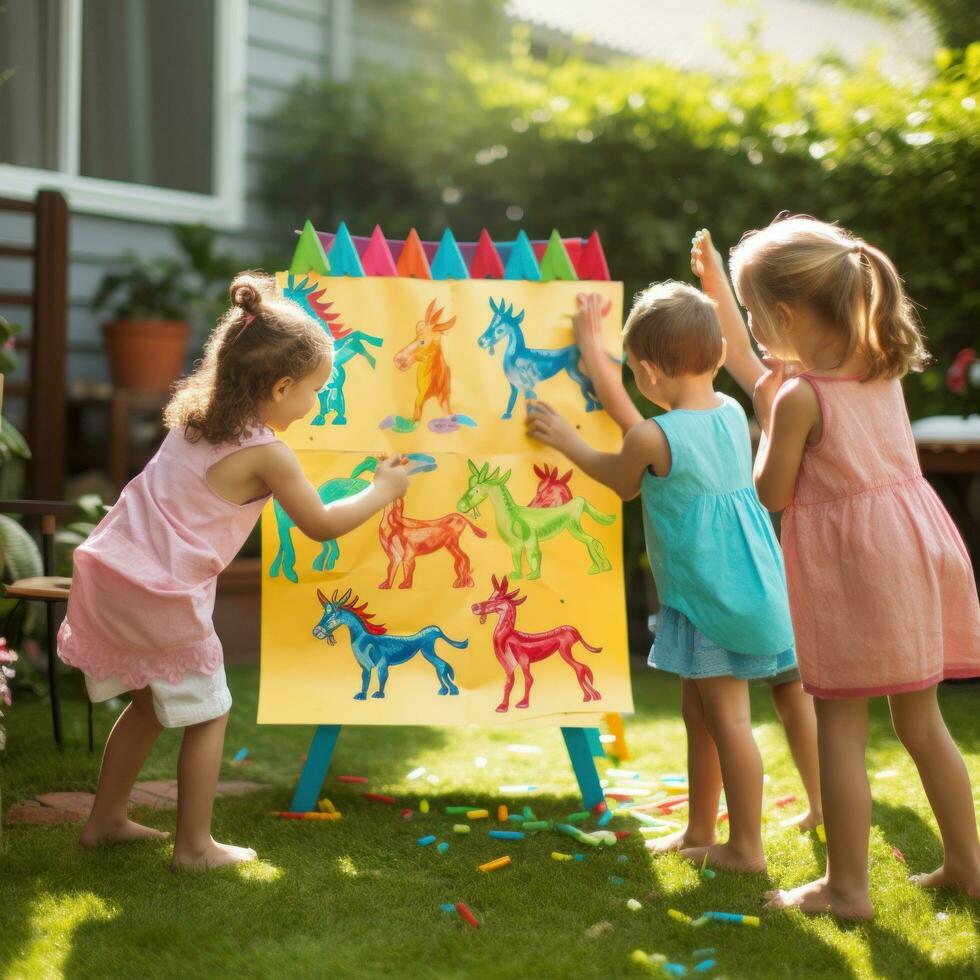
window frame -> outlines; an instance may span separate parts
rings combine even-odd
[[[215,32],[212,146],[212,195],[84,176],[79,173],[83,0],[61,0],[61,33],[58,46],[63,71],[59,80],[57,169],[49,170],[0,162],[0,192],[15,198],[32,199],[40,189],[62,190],[72,211],[151,222],[172,223],[199,223],[230,229],[241,228],[244,218],[244,158],[248,0],[215,0]]]

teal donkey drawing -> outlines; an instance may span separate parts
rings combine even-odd
[[[295,565],[296,555],[291,533],[295,525],[278,500],[274,500],[274,510],[279,540],[279,546],[274,560],[269,570],[269,577],[277,577],[281,572],[291,582],[298,583]],[[350,476],[328,480],[317,488],[321,503],[328,504],[353,495],[368,487],[369,483],[361,474],[375,471],[378,461],[376,457],[366,457],[357,464]],[[322,542],[322,550],[312,564],[315,571],[332,570],[340,556],[340,549],[336,539]]]
[[[295,301],[311,316],[318,320],[334,341],[334,360],[332,374],[323,390],[318,394],[319,412],[310,423],[315,426],[325,425],[327,415],[333,413],[332,425],[343,425],[347,423],[344,387],[347,377],[345,365],[358,355],[363,356],[373,370],[377,361],[364,345],[380,347],[384,344],[382,339],[362,331],[352,331],[339,321],[340,314],[328,312],[333,304],[322,300],[326,289],[320,289],[305,278],[299,281],[290,273],[283,291],[286,297]]]
[[[276,499],[273,506],[279,540],[278,550],[269,570],[269,577],[277,577],[281,572],[290,582],[299,583],[295,568],[296,555],[291,533],[295,524]],[[360,461],[349,476],[329,480],[318,486],[318,494],[322,503],[326,505],[360,492],[369,486],[369,481],[363,478],[361,474],[374,472],[378,462],[377,457],[369,456]],[[340,556],[340,547],[335,539],[322,542],[321,552],[314,561],[312,566],[315,571],[332,571]],[[435,469],[436,465],[434,457],[423,453],[407,453],[409,462],[408,473],[413,474]]]
[[[317,639],[324,640],[331,646],[336,644],[335,631],[345,626],[350,633],[353,654],[361,670],[362,681],[360,691],[353,696],[355,700],[366,700],[372,672],[377,671],[378,688],[371,696],[377,699],[384,698],[390,668],[407,662],[419,654],[434,667],[439,685],[438,694],[455,696],[459,694],[452,665],[435,652],[436,641],[442,640],[456,649],[467,649],[469,640],[452,640],[438,626],[430,625],[411,635],[390,635],[384,625],[372,622],[374,614],[367,612],[367,602],[358,605],[359,599],[349,588],[342,596],[335,590],[329,599],[318,589],[316,595],[322,607],[322,614],[312,632]]]
[[[541,578],[541,542],[566,531],[586,546],[591,562],[589,575],[611,570],[611,564],[600,541],[582,528],[583,516],[587,515],[599,524],[610,525],[616,520],[615,516],[599,512],[583,497],[575,497],[563,504],[547,508],[522,506],[516,503],[507,486],[511,470],[501,475],[498,467],[491,474],[487,462],[479,470],[472,460],[468,460],[469,472],[468,488],[457,504],[458,511],[479,517],[479,505],[488,498],[493,508],[499,534],[511,551],[513,566],[510,578],[522,578],[525,555],[529,568],[528,579]]]

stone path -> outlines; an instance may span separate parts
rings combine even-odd
[[[88,817],[94,800],[94,794],[81,792],[51,792],[28,800],[22,804],[12,806],[6,815],[6,824],[11,825],[49,825],[84,822]],[[141,781],[135,785],[130,796],[130,805],[162,809],[175,809],[177,798],[177,780]],[[218,782],[216,796],[242,795],[262,788],[262,784],[241,780]]]

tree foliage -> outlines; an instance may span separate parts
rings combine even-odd
[[[367,78],[348,85],[302,82],[270,121],[272,151],[264,166],[263,197],[291,228],[308,216],[325,229],[345,219],[352,228],[369,229],[379,221],[389,236],[401,236],[413,226],[434,238],[449,224],[459,238],[474,238],[485,225],[494,237],[512,238],[519,226],[542,238],[555,226],[566,235],[599,229],[614,274],[624,279],[629,293],[652,280],[690,277],[687,257],[692,232],[707,225],[723,249],[785,209],[840,222],[884,249],[895,260],[922,315],[935,363],[906,385],[914,416],[958,409],[943,382],[944,371],[958,349],[975,344],[980,313],[980,242],[975,232],[980,166],[980,43],[954,53],[940,51],[931,79],[896,83],[871,64],[854,72],[830,63],[794,66],[748,47],[736,56],[737,71],[723,78],[635,61],[601,66],[566,56],[549,61],[531,57],[526,31],[517,28],[504,58],[492,61],[472,53],[406,76]]]

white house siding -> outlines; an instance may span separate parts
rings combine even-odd
[[[348,0],[344,0],[249,0],[244,165],[246,171],[245,216],[242,229],[220,234],[220,245],[247,260],[280,248],[286,258],[290,247],[288,229],[272,228],[257,199],[256,178],[266,140],[264,117],[274,109],[290,86],[303,76],[320,77],[331,71],[332,22]],[[69,307],[68,326],[68,379],[106,379],[107,372],[100,327],[101,317],[90,310],[90,301],[103,275],[124,250],[131,250],[148,259],[178,253],[168,225],[73,212],[70,221]],[[0,257],[0,291],[22,291],[30,286],[30,261]],[[1,213],[0,218],[0,242],[28,245],[32,240],[32,215]],[[30,309],[0,306],[0,314],[31,332]]]

